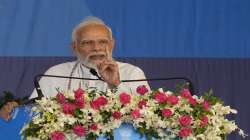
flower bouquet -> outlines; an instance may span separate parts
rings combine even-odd
[[[91,140],[96,139],[101,136],[105,136],[108,139],[114,139],[113,134],[113,130],[120,127],[121,123],[131,123],[141,136],[145,136],[149,140],[153,138],[160,139],[171,139],[178,138],[186,140],[190,139],[195,140],[216,140],[225,139],[226,135],[238,129],[240,135],[244,137],[246,136],[243,131],[239,128],[233,120],[229,120],[225,118],[225,115],[233,113],[234,114],[238,112],[228,106],[224,106],[221,100],[213,96],[211,90],[200,97],[191,95],[188,89],[184,88],[176,92],[166,91],[160,88],[160,89],[150,91],[143,85],[137,88],[137,94],[125,93],[126,92],[118,93],[112,90],[108,90],[105,92],[99,91],[95,89],[88,89],[84,90],[80,88],[75,91],[60,92],[54,97],[45,98],[35,101],[38,103],[32,109],[36,114],[31,121],[24,126],[21,131],[22,137],[28,140],[31,139],[50,139],[54,140],[75,139],[87,139]]]

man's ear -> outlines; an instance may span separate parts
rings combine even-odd
[[[78,51],[77,42],[76,41],[72,41],[71,44],[72,52],[76,57],[78,53]]]
[[[113,39],[111,40],[111,44],[109,50],[112,54],[112,52],[113,51],[115,44],[115,39]]]
[[[74,52],[77,52],[77,42],[76,41],[72,41],[71,43],[71,47]]]

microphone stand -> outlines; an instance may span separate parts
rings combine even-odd
[[[41,90],[38,80],[38,78],[43,77],[51,77],[60,78],[64,78],[68,79],[68,78],[72,79],[89,80],[93,80],[97,81],[99,80],[104,81],[98,74],[95,69],[90,69],[90,73],[97,77],[99,79],[87,78],[74,77],[66,76],[50,75],[39,74],[35,76],[34,81],[35,88],[37,92],[38,96],[38,97],[31,99],[27,101],[27,100],[22,102],[21,104],[28,104],[33,103],[36,101],[34,100],[40,99],[44,96]],[[132,82],[149,81],[156,81],[173,80],[184,80],[186,81],[190,91],[193,96],[194,91],[194,87],[193,84],[190,79],[189,79],[185,77],[171,77],[169,78],[157,78],[143,79],[127,80],[121,80],[121,82]]]

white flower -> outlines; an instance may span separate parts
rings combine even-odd
[[[244,138],[248,136],[247,133],[246,135],[242,129],[239,129],[239,132],[238,132],[240,136],[242,136]]]
[[[164,93],[164,92],[163,88],[159,88],[158,91]]]
[[[166,91],[168,92],[164,92],[168,95],[172,95],[174,93],[170,91]]]
[[[196,95],[193,95],[192,97],[197,100],[200,98]]]
[[[231,113],[236,114],[237,114],[237,110],[233,109],[231,109]]]
[[[193,111],[193,107],[192,109],[189,104],[184,104],[182,107],[178,107],[180,111],[185,111],[183,112],[191,113]]]

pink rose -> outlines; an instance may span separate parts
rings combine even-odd
[[[96,110],[100,110],[101,105],[100,104],[97,100],[94,100],[90,102],[90,106],[94,109]]]
[[[73,114],[73,113],[76,108],[77,107],[73,104],[69,103],[65,103],[61,106],[63,106],[63,112],[66,114]]]
[[[98,128],[97,124],[93,123],[95,124],[91,124],[90,129],[96,131]]]
[[[118,119],[117,120],[121,118],[121,113],[119,111],[114,111],[112,114],[112,116],[114,119]]]
[[[201,121],[200,126],[203,127],[208,124],[208,117],[207,116],[203,116],[201,119]]]
[[[168,118],[168,117],[172,116],[173,112],[169,109],[164,109],[161,111],[162,115],[163,116]]]
[[[179,100],[178,97],[177,97],[173,95],[172,95],[168,97],[167,100],[171,105],[176,105],[177,104]]]
[[[209,106],[209,102],[205,100],[203,103],[203,107],[206,111],[209,110],[210,104]]]
[[[140,117],[140,110],[138,109],[133,110],[131,113],[131,117],[132,115],[133,119],[136,119]]]
[[[185,88],[181,90],[181,96],[185,98],[190,98],[191,97],[191,93],[190,93],[189,89]]]
[[[138,102],[138,106],[141,110],[143,107],[146,107],[147,101],[143,99],[144,100],[142,100]]]
[[[50,136],[52,140],[64,140],[65,136],[63,132],[59,131],[54,131],[53,134],[52,132]]]
[[[80,137],[85,135],[87,130],[82,126],[80,124],[76,124],[75,126],[74,124],[73,131],[76,135]]]
[[[192,132],[192,129],[190,128],[181,128],[181,129],[178,134],[180,137],[185,137],[189,136]]]
[[[105,97],[101,96],[97,98],[96,101],[100,104],[98,105],[103,106],[107,104],[108,102],[108,101]]]
[[[120,119],[122,115],[121,112],[117,111],[115,111],[112,113],[112,117],[117,120],[119,120]]]
[[[66,102],[65,97],[62,93],[58,93],[56,96],[57,101],[61,104],[65,103]]]
[[[80,98],[76,98],[75,101],[76,106],[80,108],[84,108],[85,102],[84,104],[84,99]]]
[[[98,110],[100,109],[100,107],[105,105],[109,102],[108,101],[105,97],[101,96],[97,98],[97,99],[90,102],[90,105],[93,109]]]
[[[187,115],[183,115],[185,116],[181,116],[179,119],[179,121],[182,126],[186,126],[191,124],[192,120],[193,119],[189,116]]]
[[[74,93],[75,99],[82,98],[84,93],[84,90],[79,87],[75,92],[74,90],[75,95]]]
[[[122,105],[124,105],[130,103],[131,97],[129,94],[125,93],[121,93],[119,96],[120,101]]]
[[[196,99],[191,96],[191,97],[188,98],[189,103],[194,106],[198,103],[197,102]]]
[[[159,92],[155,93],[154,98],[154,99],[160,103],[166,103],[167,99],[167,97],[164,93]]]
[[[138,86],[136,90],[138,94],[139,93],[141,95],[143,95],[148,92],[148,90],[146,86],[144,85],[140,85],[142,86]]]

